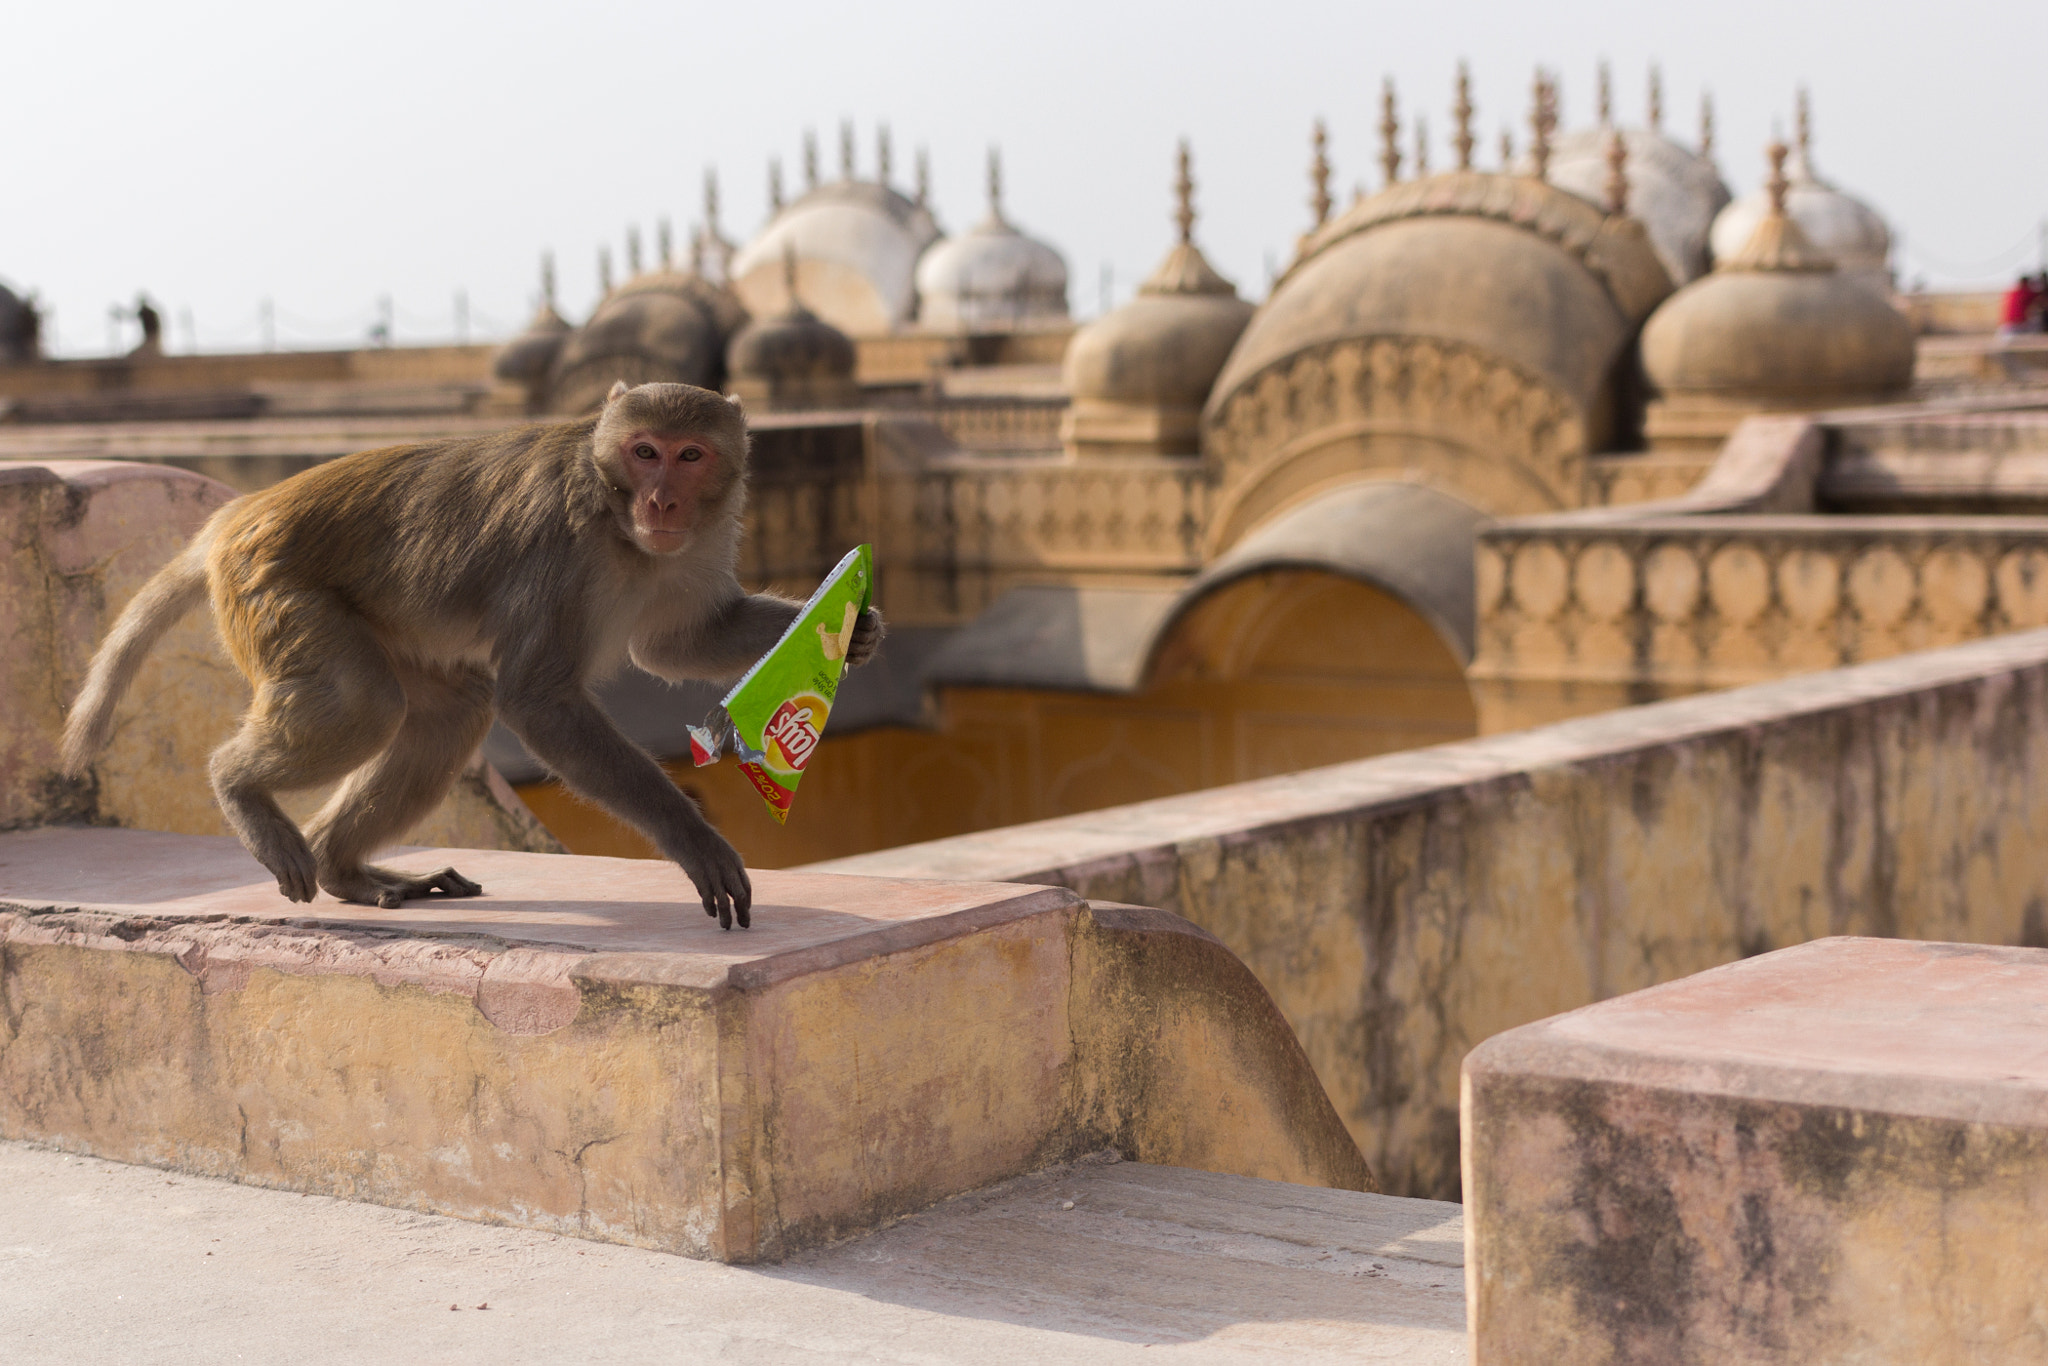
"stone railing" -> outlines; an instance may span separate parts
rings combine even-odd
[[[1458,1190],[1458,1066],[1466,1051],[1497,1031],[1772,948],[1840,933],[2048,945],[2048,664],[2048,632],[2035,632],[1548,726],[815,865],[820,870],[878,875],[1032,881],[1171,908],[1215,932],[1250,965],[1288,1017],[1337,1106],[1389,1192],[1450,1197]]]

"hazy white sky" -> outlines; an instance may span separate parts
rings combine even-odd
[[[1950,283],[1989,282],[2037,261],[2048,204],[2048,5],[2039,0],[1803,2],[1799,0],[1472,0],[1466,3],[1085,3],[1039,0],[997,7],[930,0],[761,4],[403,0],[10,5],[0,23],[7,59],[0,85],[0,279],[51,304],[61,352],[107,350],[110,306],[146,289],[165,307],[173,349],[185,349],[187,312],[206,350],[255,346],[261,300],[274,299],[282,343],[360,339],[382,294],[394,298],[400,342],[449,336],[456,291],[467,291],[478,329],[519,327],[534,305],[538,253],[557,252],[564,312],[579,320],[593,303],[598,245],[622,262],[625,228],[673,216],[680,241],[698,214],[704,168],[721,172],[728,234],[744,241],[765,217],[767,159],[782,155],[787,186],[798,185],[803,130],[818,129],[826,174],[836,172],[839,122],[856,121],[861,172],[872,173],[876,123],[893,129],[897,180],[907,183],[915,147],[929,147],[941,224],[958,229],[982,215],[985,148],[1002,146],[1010,217],[1066,254],[1077,314],[1095,313],[1105,264],[1121,299],[1168,248],[1172,147],[1185,134],[1195,147],[1201,244],[1253,298],[1306,224],[1308,128],[1327,117],[1339,186],[1374,186],[1380,80],[1392,75],[1408,118],[1421,109],[1445,166],[1455,63],[1470,61],[1486,166],[1505,121],[1525,144],[1529,78],[1538,62],[1561,72],[1566,128],[1591,121],[1596,62],[1612,61],[1624,121],[1641,121],[1648,63],[1663,65],[1667,130],[1692,140],[1702,88],[1714,92],[1723,172],[1739,194],[1759,181],[1773,123],[1789,131],[1794,87],[1812,87],[1819,171],[1880,207],[1901,235],[1901,274]]]

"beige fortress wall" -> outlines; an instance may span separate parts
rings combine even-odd
[[[1467,1050],[1501,1030],[1766,950],[1836,933],[2048,946],[2048,650],[2048,632],[2036,632],[1051,821],[815,865],[871,875],[996,879],[1066,885],[1088,896],[1169,907],[1212,931],[1249,964],[1279,1005],[1388,1192],[1445,1197],[1458,1194],[1458,1067]]]
[[[154,651],[118,711],[114,739],[84,780],[60,775],[58,749],[67,707],[81,685],[94,650],[127,602],[235,492],[210,479],[179,470],[120,462],[0,463],[0,830],[45,824],[82,823],[196,834],[227,834],[209,786],[206,757],[235,730],[249,689],[219,645],[204,609],[184,618]],[[466,771],[442,806],[408,838],[430,844],[556,852],[560,847],[496,773],[478,760]],[[315,809],[324,792],[295,794],[285,804],[301,817]]]

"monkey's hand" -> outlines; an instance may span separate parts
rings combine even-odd
[[[752,883],[739,854],[715,828],[700,817],[696,827],[683,835],[668,853],[695,885],[707,916],[717,919],[722,929],[731,930],[736,919],[740,929],[750,928]]]
[[[886,624],[879,609],[871,606],[864,611],[857,620],[846,653],[846,666],[850,668],[863,664],[872,656],[887,634]]]

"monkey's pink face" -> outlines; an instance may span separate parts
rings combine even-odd
[[[620,445],[620,463],[631,502],[632,537],[644,551],[657,555],[672,554],[687,548],[704,521],[722,501],[731,476],[726,458],[711,444],[696,436],[672,436],[644,431],[631,434]]]

